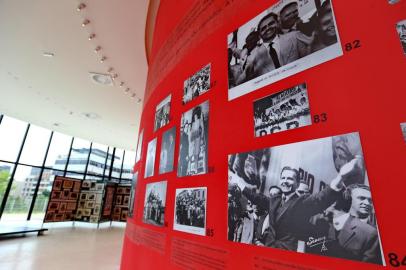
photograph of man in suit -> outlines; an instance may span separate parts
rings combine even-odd
[[[173,170],[174,158],[174,151],[175,143],[174,139],[176,131],[176,127],[174,127],[164,133],[163,136],[161,149],[160,158],[159,173],[161,174],[165,173],[170,172]]]
[[[269,73],[269,76],[261,77],[262,81],[272,82],[278,75],[295,70],[300,71],[308,68],[306,60],[298,61],[308,55],[312,61],[322,63],[321,59],[338,56],[342,54],[341,46],[332,47],[329,52],[317,54],[316,52],[338,43],[338,37],[332,7],[330,1],[310,0],[299,5],[299,1],[281,0],[262,13],[228,35],[228,56],[229,90],[241,91],[244,87],[237,87],[247,82],[254,81],[248,85],[251,89],[260,82],[253,79]],[[297,65],[288,65],[292,63],[297,63]],[[314,58],[310,57],[314,53]]]
[[[325,211],[324,216],[320,216],[315,222],[316,230],[318,234],[317,238],[324,238],[324,248],[320,249],[321,245],[310,247],[309,252],[317,254],[378,264],[382,265],[382,259],[378,233],[375,222],[371,219],[372,211],[372,202],[370,189],[367,185],[361,184],[353,184],[348,186],[342,196],[330,207]]]
[[[267,209],[268,213],[267,217],[258,223],[263,225],[258,229],[261,233],[260,239],[256,239],[258,243],[268,247],[278,248],[288,250],[297,251],[298,247],[298,242],[304,234],[306,227],[302,225],[307,223],[312,216],[322,212],[337,200],[341,193],[343,188],[343,183],[347,175],[351,175],[353,171],[358,169],[357,164],[360,157],[356,157],[342,167],[337,176],[331,181],[330,185],[320,192],[312,195],[306,196],[296,193],[300,183],[298,170],[289,166],[284,166],[281,171],[280,175],[279,184],[282,194],[280,195],[269,197],[263,194],[254,192],[243,179],[234,174],[229,177],[229,183],[237,185],[242,190],[242,194],[249,200],[260,207]]]

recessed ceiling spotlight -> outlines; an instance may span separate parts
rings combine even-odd
[[[46,57],[50,57],[51,58],[55,56],[54,53],[50,52],[43,52],[43,56]]]
[[[96,36],[93,32],[88,38],[89,40],[93,40]]]
[[[138,98],[137,102],[140,103],[142,101],[141,98]]]
[[[80,3],[77,8],[77,11],[80,11],[84,9],[85,7],[86,9],[86,5],[84,3]]]
[[[112,74],[112,79],[115,80],[118,76],[118,74],[116,72],[113,76]]]
[[[84,27],[90,23],[90,20],[86,19],[82,22],[82,27]]]
[[[110,73],[114,70],[113,66],[112,68],[111,66],[107,71]]]
[[[124,86],[124,82],[122,81],[121,81],[119,86],[122,87]]]
[[[131,96],[132,100],[133,99],[137,96],[136,95],[134,92]]]
[[[107,74],[97,73],[93,72],[89,72],[90,77],[92,81],[98,84],[104,85],[107,86],[114,86],[113,81],[111,77],[111,75]]]
[[[92,112],[84,112],[86,113],[81,113],[82,116],[89,119],[98,119],[102,118],[97,114]]]
[[[102,63],[106,60],[108,59],[104,56],[102,56],[102,58],[100,60],[101,64]]]
[[[127,87],[124,92],[126,93],[124,94],[128,94],[130,90],[131,89]]]
[[[94,51],[96,52],[94,53],[97,53],[102,49],[101,46],[97,46]]]

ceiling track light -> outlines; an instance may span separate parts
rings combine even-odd
[[[137,96],[136,95],[134,92],[131,96],[132,100],[133,99]]]
[[[95,53],[101,52],[99,51],[102,49],[101,46],[97,46],[94,51],[95,51]]]
[[[86,19],[82,22],[82,27],[84,27],[90,23],[90,20]]]
[[[122,87],[124,86],[124,82],[122,82],[124,81],[120,82],[119,86]]]
[[[128,94],[130,90],[130,88],[126,88],[124,92],[126,93],[124,94]]]
[[[96,36],[93,32],[89,37],[88,39],[91,40],[93,40]]]
[[[108,73],[112,73],[110,72],[114,71],[114,69],[115,68],[111,67],[108,69]]]
[[[106,60],[107,60],[107,57],[103,56],[102,57],[100,60],[101,64],[102,63]]]
[[[118,74],[116,72],[113,76],[112,74],[112,79],[115,80],[118,76]]]
[[[141,98],[138,98],[137,102],[140,103],[142,101]]]
[[[77,11],[80,11],[84,9],[85,7],[86,9],[86,5],[84,3],[80,3],[77,8]]]

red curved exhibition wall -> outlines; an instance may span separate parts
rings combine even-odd
[[[406,122],[404,74],[406,69],[406,46],[399,38],[406,39],[406,1],[370,0],[349,1],[301,0],[262,1],[242,0],[161,1],[157,18],[144,107],[140,128],[139,159],[134,168],[138,174],[133,214],[127,222],[121,265],[122,269],[352,269],[406,268],[404,197],[406,174],[406,144],[400,123]],[[267,44],[271,38],[277,45],[275,59]],[[301,195],[299,184],[304,184],[309,195]],[[292,24],[283,16],[294,16]],[[174,135],[174,146],[167,144]],[[269,192],[271,186],[276,186],[274,194]],[[283,8],[291,4],[290,12]]]

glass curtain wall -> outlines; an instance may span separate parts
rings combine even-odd
[[[27,221],[39,223],[43,220],[55,176],[59,175],[79,179],[89,179],[101,181],[128,182],[133,178],[132,169],[135,162],[135,152],[116,148],[51,131],[4,115],[0,115],[0,223],[17,224]]]

